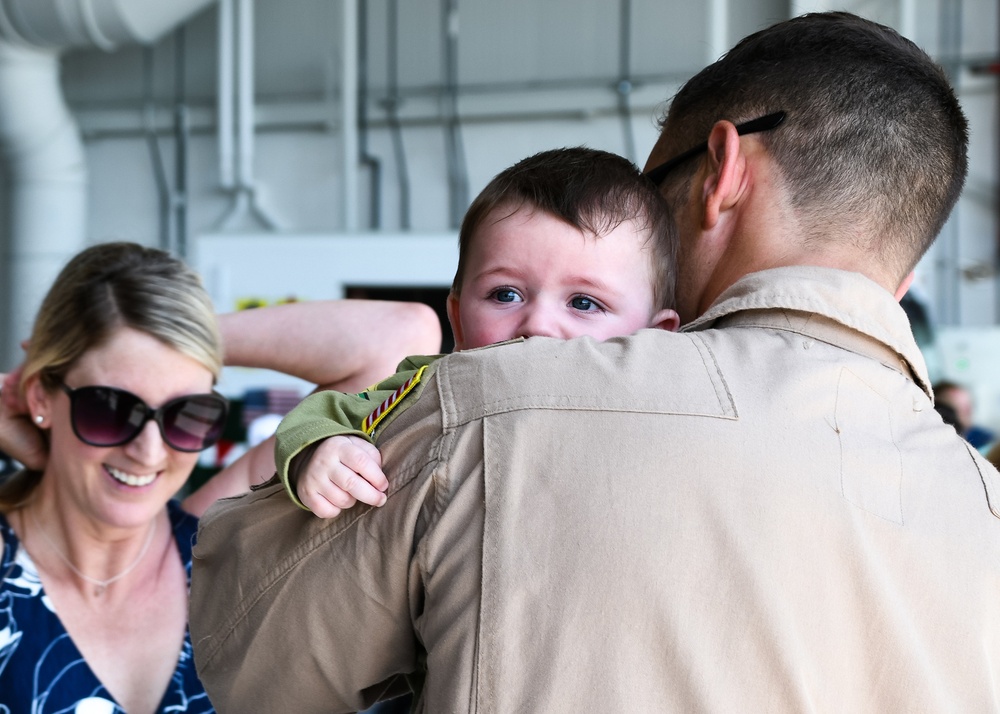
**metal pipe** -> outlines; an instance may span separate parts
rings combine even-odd
[[[729,15],[727,0],[711,0],[707,5],[709,34],[707,49],[706,65],[713,63],[729,49],[728,34],[728,21]]]
[[[630,104],[630,96],[632,89],[630,61],[631,49],[631,29],[632,23],[631,0],[620,0],[619,48],[619,79],[617,84],[618,106],[623,132],[625,155],[632,162],[636,162],[636,151]]]
[[[591,77],[502,81],[483,83],[462,83],[461,88],[462,94],[466,96],[495,94],[516,92],[549,91],[555,89],[606,88],[609,78],[605,76],[591,76]],[[689,73],[682,71],[667,73],[633,74],[633,80],[637,85],[663,83],[680,84],[691,77]],[[400,97],[406,99],[423,97],[444,98],[447,94],[447,87],[440,84],[431,85],[413,85],[399,88]]]
[[[441,87],[441,104],[442,124],[445,139],[444,152],[448,185],[448,206],[449,226],[455,228],[455,200],[456,182],[455,178],[457,171],[452,134],[453,126],[451,112],[449,73],[450,63],[449,23],[450,17],[448,0],[442,0],[442,67],[443,77]]]
[[[175,249],[178,256],[185,257],[188,252],[187,240],[188,228],[188,193],[187,176],[189,127],[188,108],[186,102],[186,38],[185,29],[183,25],[174,32],[175,46],[175,181],[174,201],[175,221]]]
[[[235,164],[234,143],[234,89],[233,82],[234,72],[233,53],[234,19],[233,0],[219,0],[218,11],[218,24],[217,47],[218,52],[217,97],[217,139],[219,155],[219,179],[221,187],[226,190],[231,190],[235,187],[234,168]]]
[[[237,56],[235,90],[236,149],[233,160],[227,162],[220,160],[221,187],[232,195],[232,201],[228,210],[215,224],[216,230],[230,230],[237,226],[243,218],[248,218],[267,230],[277,230],[277,222],[260,205],[257,198],[254,174],[254,142],[256,127],[254,58],[254,0],[236,0],[235,11],[236,52]],[[220,139],[224,142],[233,134],[220,121],[219,132]],[[227,166],[233,167],[235,176],[231,189],[225,185],[225,179],[229,176]],[[232,42],[220,38],[222,44],[232,48]],[[227,85],[228,81],[220,74],[220,84]],[[190,130],[185,128],[185,146]],[[185,106],[185,127],[189,124]],[[225,150],[220,146],[220,158]],[[187,204],[183,206],[186,218]]]
[[[463,111],[462,125],[549,121],[585,121],[605,117],[618,117],[619,113],[615,102],[603,107],[569,107],[564,109],[484,110],[477,112],[467,109]],[[288,132],[330,133],[329,105],[317,102],[270,112],[268,108],[258,107],[257,130],[262,133]],[[126,111],[116,104],[112,115],[94,115],[85,110],[81,112],[82,135],[85,141],[119,138],[144,138],[144,128],[136,116],[141,113],[141,105]],[[214,109],[189,102],[192,135],[215,135]],[[402,128],[443,126],[444,118],[436,111],[399,117],[399,123]],[[632,111],[636,114],[652,115],[663,109],[662,99],[636,104],[633,96]],[[384,129],[390,126],[389,120],[369,117],[370,129]],[[163,120],[158,120],[158,131],[165,134],[172,132],[172,123],[165,126]],[[603,89],[607,93],[608,81],[604,80]]]
[[[917,8],[917,4],[916,0],[899,0],[900,17],[899,24],[899,32],[905,37],[915,41],[918,19]]]
[[[301,126],[329,131],[331,127],[329,104],[325,95],[296,95],[270,94],[258,100],[255,120],[258,130],[291,129]],[[90,102],[73,108],[80,118],[85,138],[112,136],[142,136],[142,124],[135,121],[136,114],[141,112],[141,103],[116,102]],[[550,92],[555,90],[588,89],[605,92],[610,82],[607,76],[570,79],[462,84],[462,96],[491,96],[521,92]],[[662,108],[662,99],[689,77],[684,73],[660,73],[656,74],[633,74],[633,87],[657,88],[642,110]],[[440,109],[440,102],[445,95],[444,87],[437,85],[399,86],[396,92],[397,106],[402,107],[408,102],[419,99],[436,102],[435,109]],[[217,126],[214,105],[190,100],[189,105],[195,109],[196,128],[202,133],[208,128],[214,132]],[[518,120],[530,117],[534,112],[524,110],[483,112],[478,116],[513,117]],[[423,115],[399,118],[405,126],[414,123],[425,125],[442,119]],[[588,115],[590,103],[584,105],[575,99],[578,110],[556,110],[561,116],[573,112],[582,117]],[[474,105],[464,108],[462,122],[477,120]],[[370,126],[387,126],[389,122],[368,116]],[[538,111],[540,117],[547,117],[553,110]],[[388,105],[388,99],[373,100],[380,105]],[[604,107],[597,107],[594,112],[604,112]],[[633,90],[632,101],[637,93]],[[633,106],[634,112],[641,108]]]
[[[341,128],[343,144],[342,159],[342,175],[343,227],[346,232],[356,232],[358,228],[358,202],[357,179],[358,133],[357,52],[358,21],[357,4],[359,0],[342,0],[341,93]]]
[[[957,325],[961,323],[962,296],[961,291],[961,250],[958,227],[959,216],[956,210],[945,225],[939,238],[943,243],[946,256],[944,260],[939,262],[939,274],[941,289],[939,293],[939,314],[945,324]],[[961,46],[961,4],[952,0],[945,0],[940,4],[939,25],[939,37],[940,49],[943,56],[953,58],[957,57]],[[954,61],[942,62],[942,66],[952,84],[957,86],[960,78],[960,65]]]
[[[156,129],[156,107],[153,88],[154,51],[152,47],[144,47],[142,52],[143,60],[143,94],[144,100],[143,115],[144,133],[151,161],[158,202],[158,225],[159,247],[164,250],[170,250],[171,234],[170,223],[171,193]]]
[[[237,182],[242,189],[253,185],[254,133],[254,0],[238,0],[237,24],[238,40],[237,84],[238,88],[237,107],[238,155],[237,174]]]
[[[359,161],[369,169],[369,229],[381,229],[381,160],[369,152],[368,103],[368,62],[369,58],[367,36],[367,2],[360,0],[358,7],[358,111],[357,122],[359,129]]]
[[[400,103],[398,77],[398,47],[399,43],[398,0],[389,0],[387,16],[387,97],[384,104],[393,145],[399,196],[399,215],[400,229],[405,231],[411,229],[410,212],[410,187],[405,148],[398,111]]]
[[[442,13],[444,42],[445,102],[445,118],[446,140],[445,150],[449,172],[449,203],[450,227],[459,228],[468,204],[468,181],[458,108],[458,50],[459,28],[458,0],[443,0]]]

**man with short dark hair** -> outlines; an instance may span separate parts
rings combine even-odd
[[[719,199],[734,181],[771,181],[767,187],[735,185],[747,197],[764,195],[768,204],[750,206],[754,218],[766,217],[779,225],[741,222],[739,227],[726,227],[739,242],[711,260],[692,239],[707,227],[689,226],[681,255],[682,276],[678,289],[683,323],[703,313],[723,289],[744,273],[787,265],[818,265],[858,271],[893,293],[909,285],[909,274],[941,229],[961,191],[967,171],[967,123],[943,72],[919,48],[892,30],[843,12],[799,17],[746,38],[723,57],[687,82],[674,98],[647,166],[680,219],[692,209],[705,211],[708,220],[727,215],[726,206],[703,200],[700,178],[717,176],[723,186],[711,186]],[[724,162],[727,157],[747,160],[754,171]],[[743,156],[733,154],[736,146],[746,147]],[[738,134],[753,134],[740,143]],[[710,172],[704,169],[717,166],[725,170]],[[724,273],[706,275],[708,269]]]
[[[676,213],[681,237],[678,307],[688,327],[680,334],[649,330],[607,342],[537,339],[448,356],[410,393],[393,401],[375,437],[391,485],[386,505],[322,521],[292,506],[278,485],[221,505],[204,520],[196,551],[190,622],[200,674],[218,710],[346,711],[392,692],[402,675],[416,675],[419,711],[541,712],[620,711],[997,711],[1000,703],[1000,476],[934,412],[926,369],[895,295],[953,207],[966,173],[966,123],[944,76],[925,54],[889,29],[844,13],[800,17],[754,34],[685,85],[674,100],[647,168]]]

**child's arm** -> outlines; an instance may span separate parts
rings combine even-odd
[[[408,354],[438,350],[440,346],[440,324],[432,309],[422,304],[382,301],[343,300],[307,302],[247,310],[218,317],[227,365],[268,368],[284,372],[321,385],[325,388],[360,389],[392,372],[397,362]],[[185,509],[198,516],[216,499],[244,492],[252,485],[265,481],[275,473],[273,437],[255,447],[211,479],[183,502]],[[366,482],[363,486],[353,477],[343,484],[352,497],[367,503],[378,503],[385,497]]]
[[[373,437],[377,427],[391,417],[394,408],[405,396],[422,388],[423,375],[436,356],[410,357],[400,364],[398,372],[366,392],[359,394],[347,394],[331,391],[320,392],[305,399],[282,420],[276,433],[275,460],[277,471],[293,501],[301,507],[308,507],[322,517],[328,517],[316,510],[315,504],[320,502],[320,511],[331,511],[314,497],[320,491],[333,497],[324,499],[337,510],[329,515],[337,515],[341,509],[354,503],[342,493],[344,484],[353,485],[359,475],[373,487],[382,488],[389,486],[381,470],[381,458],[374,446]],[[354,498],[373,505],[382,505],[359,497],[355,489],[347,489]],[[314,502],[305,502],[307,494]],[[335,488],[328,487],[333,479]]]

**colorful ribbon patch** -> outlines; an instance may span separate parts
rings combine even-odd
[[[368,416],[364,421],[363,426],[363,430],[366,435],[371,436],[373,432],[378,425],[401,400],[420,382],[422,376],[428,365],[424,365],[411,377],[399,387]]]

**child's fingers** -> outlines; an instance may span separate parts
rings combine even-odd
[[[308,492],[300,492],[299,497],[303,504],[308,507],[313,514],[320,518],[327,519],[334,518],[340,515],[342,509],[334,505],[320,495],[310,491]]]
[[[359,501],[372,506],[382,506],[386,500],[385,491],[388,487],[388,482],[380,467],[381,457],[377,449],[366,440],[353,436],[335,436],[323,442],[315,454],[306,471],[300,478],[297,490],[300,499],[313,513],[322,518],[333,518]]]
[[[313,476],[302,483],[299,493],[301,501],[315,513],[322,518],[330,518],[335,517],[343,511],[355,505],[359,501],[340,484],[349,485],[357,490],[357,486],[350,482],[355,481],[363,480],[341,464],[337,464],[332,470],[320,477]]]
[[[381,468],[381,454],[375,446],[364,440],[354,436],[349,436],[350,443],[353,448],[345,448],[341,454],[341,462],[363,478],[374,488],[383,492],[388,489],[388,481]]]
[[[323,488],[324,495],[336,505],[341,505],[344,499],[336,490],[340,490],[342,494],[351,500],[351,506],[355,499],[363,503],[374,506],[382,506],[387,498],[384,492],[372,485],[373,480],[377,483],[380,479],[388,485],[380,469],[369,459],[362,459],[354,466],[344,463],[331,470],[328,475],[332,489]]]

